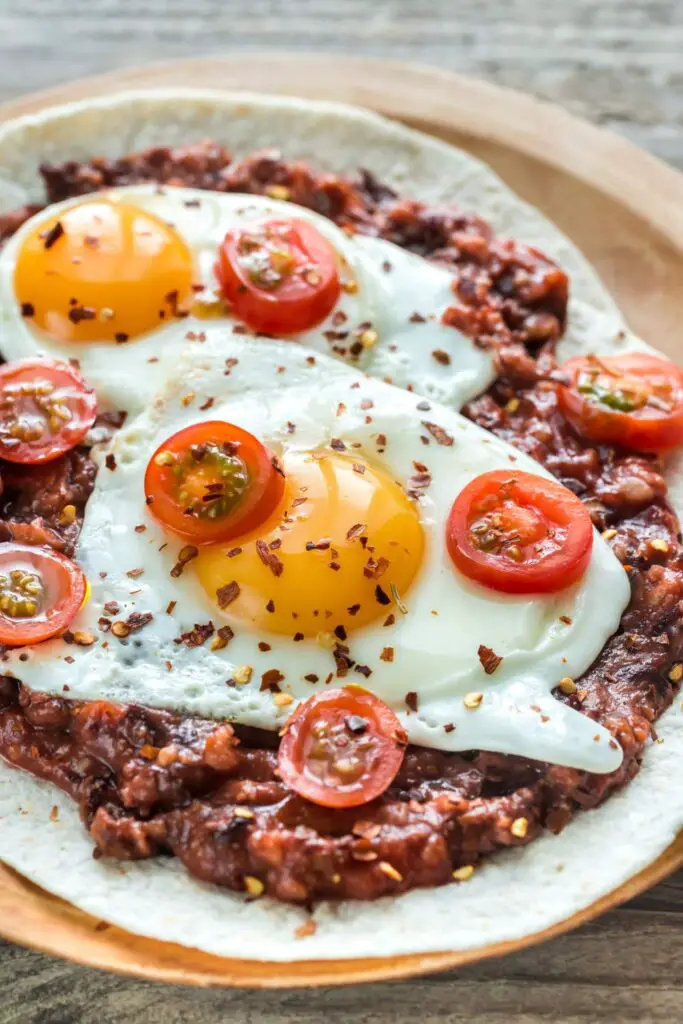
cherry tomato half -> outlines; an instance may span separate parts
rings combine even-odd
[[[293,219],[288,221],[273,220],[230,230],[219,248],[216,274],[224,294],[238,317],[254,330],[269,334],[282,335],[294,334],[316,326],[332,311],[341,292],[335,251],[325,237],[312,225],[303,220]]]
[[[65,632],[80,609],[86,597],[87,583],[79,566],[63,555],[49,548],[8,542],[0,544],[0,643],[9,646],[32,645]]]
[[[404,756],[406,737],[394,712],[375,695],[357,686],[348,686],[314,695],[299,706],[287,723],[286,731],[279,748],[279,768],[283,781],[301,796],[319,805],[338,808],[358,806],[377,798],[388,788],[400,769]]]
[[[97,413],[95,393],[89,389],[78,372],[67,364],[39,359],[27,359],[0,366],[0,457],[12,462],[34,464],[55,459],[79,443],[94,422]]]
[[[169,437],[154,453],[147,466],[144,487],[150,512],[164,525],[178,535],[199,544],[212,543],[231,539],[247,532],[264,522],[280,501],[284,488],[284,479],[270,451],[254,436],[238,427],[224,421],[209,421],[190,426]]]
[[[549,593],[564,589],[581,577],[587,568],[592,551],[593,529],[589,513],[579,499],[561,484],[530,473],[505,470],[496,470],[481,475],[469,483],[454,501],[447,524],[447,547],[455,566],[467,577],[497,591],[520,594]]]
[[[683,443],[683,371],[668,360],[646,353],[629,353],[623,355],[608,357],[587,356],[571,359],[561,368],[570,378],[569,386],[559,386],[559,402],[565,415],[580,434],[596,443],[617,444],[648,452],[669,449]]]

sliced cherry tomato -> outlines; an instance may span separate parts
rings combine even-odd
[[[297,333],[316,326],[332,311],[341,292],[335,251],[325,237],[312,225],[303,220],[293,219],[288,221],[273,220],[230,230],[219,248],[216,274],[224,294],[237,316],[255,331],[278,335]]]
[[[67,364],[39,359],[27,359],[0,366],[0,457],[12,462],[33,464],[45,462],[56,458],[79,443],[94,422],[97,411],[95,393],[89,389],[78,372]]]
[[[605,357],[590,356],[571,359],[561,368],[570,378],[569,386],[559,386],[559,402],[565,415],[580,434],[596,443],[617,444],[643,451],[659,451],[672,448],[683,443],[683,370],[667,360],[647,353],[629,353],[624,355]]]
[[[228,540],[250,531],[266,520],[280,501],[284,488],[284,478],[271,452],[254,436],[238,427],[224,421],[209,421],[190,426],[169,437],[155,452],[148,464],[145,476],[145,492],[150,512],[164,525],[178,535],[199,544]]]
[[[402,764],[407,738],[394,712],[375,695],[357,686],[348,686],[314,695],[299,706],[287,723],[286,731],[279,748],[279,768],[283,781],[302,797],[322,806],[339,808],[356,806],[369,802],[382,794],[395,778]]]
[[[0,544],[0,643],[10,646],[32,645],[65,632],[83,604],[87,594],[87,582],[79,566],[63,555],[49,548],[8,542]]]
[[[481,475],[469,483],[454,501],[447,524],[447,547],[454,564],[463,574],[485,586],[501,592],[523,594],[555,592],[566,588],[582,576],[588,565],[592,551],[593,529],[589,513],[579,499],[561,484],[530,473],[505,470],[496,470]]]

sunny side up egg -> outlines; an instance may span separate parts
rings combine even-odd
[[[100,698],[171,708],[273,730],[281,728],[299,701],[353,682],[376,694],[396,713],[412,742],[444,750],[482,749],[516,754],[599,772],[616,769],[622,752],[605,729],[550,695],[561,679],[585,672],[616,628],[631,592],[625,571],[586,517],[592,548],[582,578],[554,594],[503,594],[472,580],[449,557],[446,535],[454,499],[483,474],[496,470],[551,480],[536,463],[447,408],[367,377],[343,364],[285,343],[236,342],[227,334],[189,352],[156,403],[120,431],[98,475],[75,556],[93,590],[66,637],[7,654],[5,668],[33,688],[86,699]],[[232,485],[238,486],[229,445],[216,452],[200,440],[206,420],[248,432],[265,446],[269,457],[244,455],[252,478],[277,482],[258,491],[267,508],[242,507],[242,534],[194,546],[190,535],[197,517],[188,516],[190,534],[182,539],[167,527],[158,474],[176,472],[181,504],[190,507]],[[190,428],[200,431],[198,444],[181,458],[175,439]]]
[[[183,346],[217,332],[224,338],[226,322],[240,335],[256,327],[269,336],[287,337],[351,363],[373,375],[459,407],[484,389],[494,377],[491,358],[455,328],[439,323],[443,310],[454,303],[450,272],[381,239],[348,235],[326,218],[290,203],[258,197],[141,184],[53,205],[28,221],[0,252],[0,298],[1,352],[6,361],[43,356],[63,361],[78,360],[81,372],[107,409],[141,412],[176,368]],[[273,320],[267,311],[273,303],[290,308]],[[229,233],[235,243],[231,257],[225,253]],[[231,306],[223,301],[226,291],[233,301]],[[293,218],[299,228],[287,229]]]

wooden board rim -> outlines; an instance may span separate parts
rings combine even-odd
[[[644,220],[683,256],[683,176],[635,146],[550,104],[516,92],[445,71],[397,61],[273,52],[176,61],[102,75],[38,92],[0,107],[0,122],[60,104],[125,89],[177,86],[179,82],[198,87],[240,89],[324,98],[358,104],[423,128],[430,124],[435,132],[457,130],[517,151],[562,172],[569,166],[573,176]],[[269,988],[348,984],[402,978],[455,967],[529,946],[561,934],[588,921],[656,884],[683,864],[683,833],[654,863],[582,911],[542,932],[477,949],[370,959],[268,963],[214,957],[170,944],[141,938],[102,924],[32,885],[0,864],[0,936],[39,950],[93,966],[153,980],[196,985]],[[554,141],[551,149],[538,140],[540,136]]]

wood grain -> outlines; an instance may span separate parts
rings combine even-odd
[[[0,0],[0,101],[59,82],[116,68],[179,57],[270,47],[311,52],[326,51],[421,61],[450,70],[479,76],[553,100],[586,117],[616,129],[650,151],[683,167],[683,5],[677,0],[497,0],[475,3],[461,0],[159,0]]]
[[[87,73],[154,59],[270,44],[295,49],[324,49],[416,59],[482,75],[557,100],[595,120],[608,123],[656,153],[683,166],[683,97],[680,55],[683,49],[683,12],[675,0],[660,3],[637,0],[575,0],[571,8],[562,0],[496,0],[483,6],[437,0],[375,3],[371,0],[251,0],[249,20],[238,15],[245,8],[234,0],[128,0],[92,0],[88,6],[68,0],[1,0],[0,5],[0,100]],[[576,933],[498,961],[400,985],[279,994],[169,990],[68,965],[14,947],[0,946],[0,1024],[124,1021],[257,1021],[365,1021],[403,1020],[492,1022],[513,1018],[520,1021],[671,1021],[680,1018],[682,984],[674,968],[683,954],[683,875]]]

